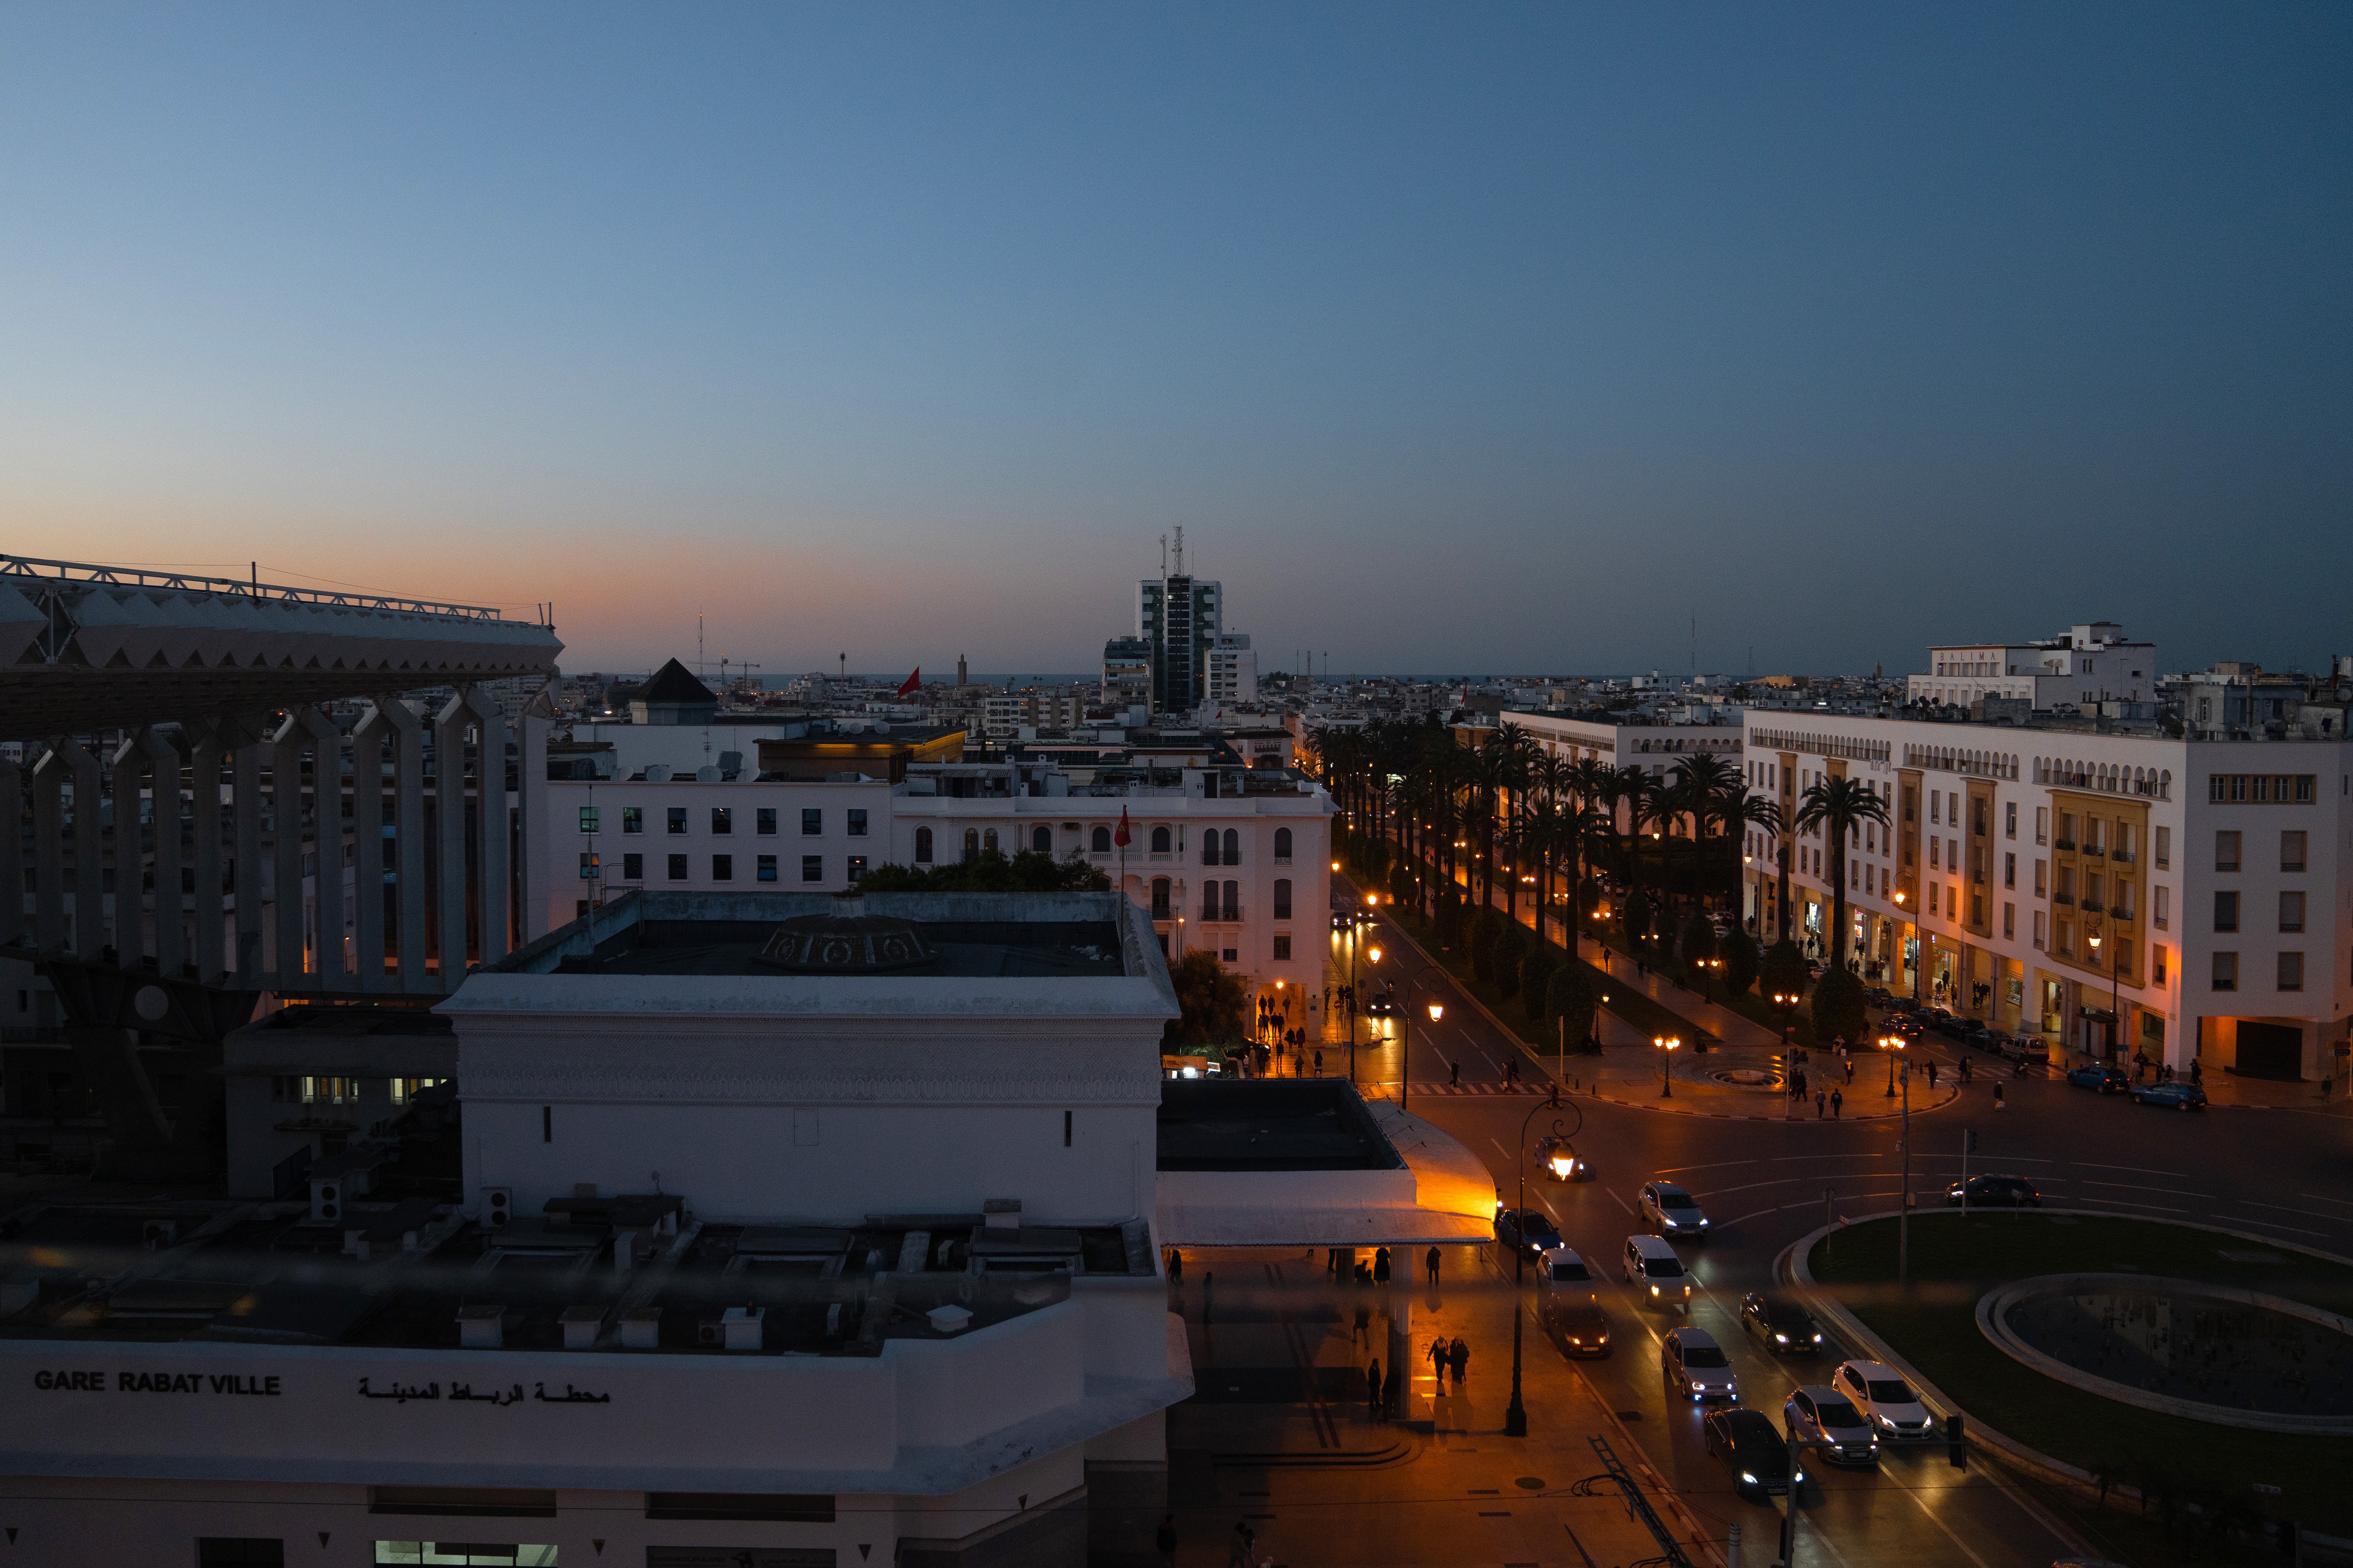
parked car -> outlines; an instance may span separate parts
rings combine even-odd
[[[2129,1078],[2116,1068],[2093,1062],[2069,1070],[2065,1076],[2067,1082],[2075,1087],[2091,1089],[2103,1094],[2123,1091],[2131,1087]]]
[[[1662,1234],[1686,1237],[1703,1237],[1712,1223],[1684,1188],[1671,1183],[1654,1182],[1644,1184],[1638,1197],[1637,1209],[1639,1216],[1654,1226]]]
[[[2020,1175],[1985,1174],[1971,1178],[1966,1184],[1967,1203],[1971,1206],[2040,1206],[2042,1200],[2038,1191],[2031,1182]],[[1947,1187],[1947,1201],[1949,1205],[1961,1206],[1964,1197],[1964,1184],[1957,1181]]]
[[[1556,1134],[1540,1140],[1536,1149],[1539,1164],[1552,1179],[1563,1182],[1591,1180],[1592,1169],[1577,1155],[1571,1140]]]
[[[1820,1354],[1823,1342],[1823,1332],[1811,1314],[1792,1298],[1777,1293],[1751,1291],[1743,1297],[1739,1315],[1743,1328],[1779,1354]]]
[[[1735,1403],[1738,1400],[1736,1378],[1724,1350],[1707,1331],[1687,1326],[1669,1331],[1662,1341],[1662,1371],[1669,1398],[1702,1403],[1720,1399]]]
[[[1786,1435],[1799,1441],[1825,1445],[1820,1451],[1831,1463],[1876,1466],[1879,1456],[1879,1441],[1856,1406],[1834,1388],[1823,1385],[1807,1385],[1796,1390],[1785,1402],[1783,1415]]]
[[[1549,1332],[1564,1353],[1575,1357],[1600,1357],[1610,1353],[1610,1337],[1608,1321],[1591,1288],[1592,1275],[1577,1253],[1563,1246],[1544,1253],[1537,1270],[1540,1325]]]
[[[1862,1413],[1869,1426],[1884,1440],[1920,1440],[1934,1436],[1934,1423],[1927,1410],[1903,1377],[1886,1365],[1875,1362],[1851,1360],[1841,1363],[1833,1375],[1832,1386]]]
[[[1918,1012],[1923,1005],[1916,998],[1902,995],[1894,995],[1888,1004],[1891,1010],[1902,1014],[1910,1015]]]
[[[1678,1257],[1664,1240],[1651,1235],[1637,1235],[1627,1237],[1621,1267],[1624,1278],[1635,1289],[1639,1301],[1654,1308],[1681,1307],[1687,1310],[1691,1293],[1690,1279]]]
[[[1503,1209],[1498,1211],[1494,1223],[1495,1237],[1508,1249],[1522,1250],[1535,1258],[1564,1245],[1556,1226],[1549,1216],[1539,1209]]]
[[[1866,993],[1868,1004],[1873,1006],[1886,1009],[1894,1005],[1895,1000],[1888,988],[1883,985],[1873,985]]]
[[[2009,1037],[2003,1032],[1987,1028],[1974,1028],[1960,1036],[1960,1042],[1965,1049],[1999,1053],[2000,1044]]]
[[[2000,1055],[2009,1061],[2022,1061],[2047,1066],[2051,1058],[2050,1043],[2040,1037],[2019,1035],[2006,1037],[1994,1047]]]
[[[2128,1093],[2135,1103],[2184,1110],[2203,1110],[2208,1103],[2208,1097],[2202,1088],[2184,1080],[2130,1086]]]
[[[1733,1477],[1736,1492],[1745,1499],[1759,1500],[1787,1494],[1791,1479],[1785,1436],[1762,1411],[1736,1407],[1709,1414],[1704,1425],[1708,1453],[1723,1461]],[[1794,1479],[1803,1484],[1802,1460]]]

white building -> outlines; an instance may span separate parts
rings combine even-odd
[[[1848,849],[1850,947],[1888,986],[2080,1051],[2110,1045],[2175,1065],[2306,1079],[2344,1075],[2353,992],[2344,889],[2353,869],[2353,749],[2340,740],[2215,742],[2047,725],[2014,726],[1752,710],[1746,717],[1746,772],[1751,791],[1774,797],[1791,818],[1807,786],[1825,775],[1862,778],[1888,802],[1891,826],[1864,826]],[[1814,832],[1774,841],[1751,834],[1746,914],[1765,939],[1778,935],[1778,872],[1787,858],[1790,927],[1828,950],[1830,847]]]
[[[2158,679],[2154,643],[2126,641],[2119,625],[2103,622],[2075,625],[2064,636],[2021,644],[1953,645],[1930,649],[1930,670],[1908,677],[1907,702],[1966,707],[1986,697],[2027,700],[2038,711],[2066,704],[2088,710],[2102,702],[2147,702],[2156,697]]]
[[[1248,634],[1221,632],[1211,637],[1207,655],[1207,687],[1204,703],[1212,707],[1253,702],[1257,695],[1257,655],[1250,648]]]
[[[1085,1563],[1091,1543],[1144,1552],[1166,1466],[1162,1412],[1193,1388],[1184,1333],[1169,1315],[1153,1228],[1159,1032],[1177,1007],[1156,946],[1128,903],[1106,894],[877,898],[846,909],[823,897],[650,894],[626,900],[476,973],[448,1004],[464,1089],[463,1204],[385,1200],[362,1185],[396,1150],[313,1173],[307,1204],[19,1212],[11,1231],[0,1366],[12,1396],[0,1436],[13,1562],[32,1568],[106,1563],[639,1564]]]

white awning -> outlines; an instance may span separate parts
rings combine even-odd
[[[1174,1204],[1161,1206],[1157,1214],[1160,1243],[1179,1247],[1356,1247],[1479,1244],[1493,1240],[1493,1220],[1412,1207],[1384,1206],[1290,1210],[1260,1207]]]

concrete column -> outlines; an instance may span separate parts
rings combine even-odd
[[[527,944],[548,931],[547,894],[555,867],[545,863],[547,847],[539,840],[548,828],[539,818],[549,806],[546,786],[546,746],[552,721],[539,710],[546,700],[544,691],[523,713],[518,737],[519,788],[519,848],[514,878],[519,889],[520,938]]]
[[[70,820],[73,849],[72,889],[74,905],[71,950],[77,956],[95,962],[106,944],[103,898],[100,773],[99,762],[69,737],[56,737],[36,772],[37,786],[47,781],[48,832],[37,820],[37,849],[45,864],[55,868],[55,877],[44,876],[44,908],[48,897],[46,885],[53,881],[61,895],[66,885],[62,852],[67,822]],[[73,786],[73,808],[67,814],[58,792],[67,781]],[[64,946],[62,913],[58,914],[57,945]]]
[[[386,989],[384,907],[384,742],[399,732],[383,712],[384,699],[379,699],[364,713],[353,731],[354,950],[358,988],[364,990]]]
[[[192,956],[200,983],[217,984],[224,976],[224,911],[220,775],[226,753],[222,723],[193,725],[187,729],[193,742],[190,756],[195,881],[192,917],[194,931]]]
[[[478,798],[480,959],[483,964],[493,963],[512,952],[510,916],[510,843],[509,796],[506,785],[506,727],[493,702],[486,700],[475,704],[480,734],[476,794]]]
[[[35,765],[32,783],[36,890],[33,937],[35,945],[46,951],[62,948],[65,942],[64,893],[65,889],[63,784],[69,768],[65,759],[52,748]]]
[[[248,985],[257,983],[266,965],[263,916],[261,763],[270,745],[257,729],[238,740],[234,755],[232,799],[235,938],[229,966]]]
[[[396,697],[378,703],[378,715],[391,727],[395,769],[398,989],[417,994],[432,988],[427,967],[428,944],[426,813],[424,805],[424,726],[417,713]]]
[[[176,975],[185,961],[181,882],[183,863],[180,784],[181,757],[174,744],[150,726],[124,738],[116,753],[116,907],[119,950],[126,965],[134,965],[146,952],[142,889],[143,866],[138,834],[138,808],[142,777],[153,794],[153,952],[160,974]]]
[[[272,739],[276,952],[272,962],[281,987],[311,972],[324,975],[340,973],[341,899],[343,887],[340,820],[339,733],[317,709],[308,706],[290,712]],[[306,747],[313,750],[316,825],[317,955],[314,963],[304,963],[306,922],[302,889],[301,753]]]
[[[0,757],[0,943],[20,941],[26,931],[23,846],[24,779],[18,764]]]
[[[470,704],[470,688],[462,689],[435,718],[435,786],[436,803],[438,952],[441,991],[454,990],[463,977],[468,964],[466,873],[467,837],[465,773],[468,732],[478,720]]]

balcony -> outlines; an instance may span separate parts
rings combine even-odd
[[[2100,857],[2105,858],[2105,850],[2099,843],[2087,843],[2083,847],[2082,853],[2089,857]]]
[[[2075,903],[2073,896],[2063,892],[2052,894],[2052,901],[2057,904],[2072,906]]]
[[[2094,899],[2087,898],[2081,903],[2080,907],[2085,913],[2099,913],[2105,912],[2105,908],[2103,903]]]
[[[1246,905],[1205,905],[1200,918],[1203,923],[1240,923],[1246,917]]]
[[[2076,842],[2071,838],[2058,837],[2052,841],[2054,847],[2061,850],[2074,851],[2077,847]]]
[[[2119,865],[2131,865],[2137,863],[2137,857],[2135,851],[2120,847],[2112,851],[2108,858]]]

